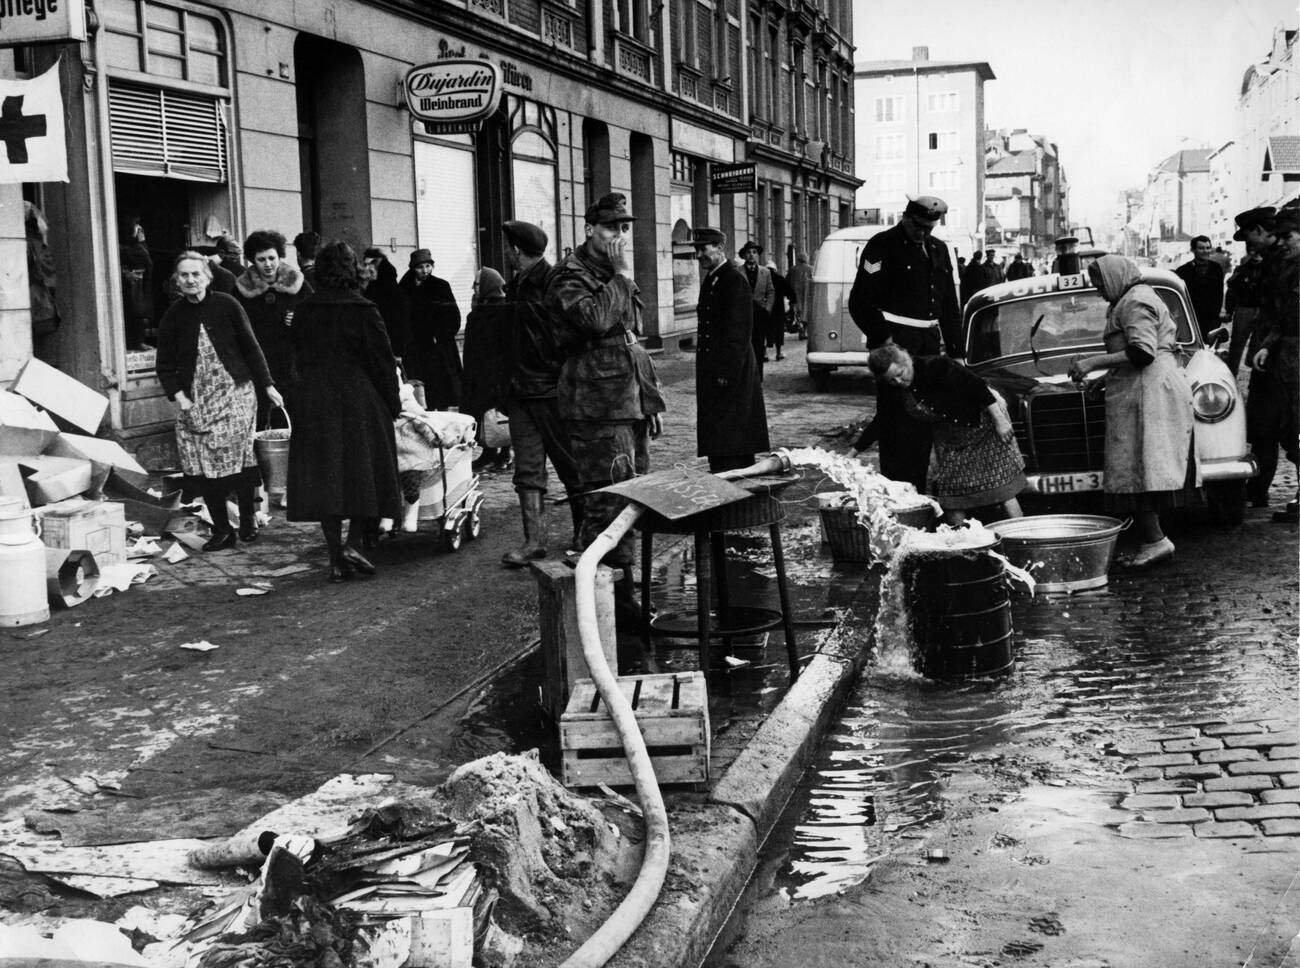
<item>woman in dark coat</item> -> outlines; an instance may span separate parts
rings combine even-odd
[[[235,294],[251,323],[276,384],[293,404],[293,380],[290,330],[297,304],[312,293],[312,289],[298,269],[285,261],[286,241],[283,235],[274,231],[259,230],[251,233],[244,245],[244,254],[250,265],[237,276]],[[257,427],[265,426],[270,409],[265,398],[258,395]]]
[[[474,288],[473,306],[466,322],[464,353],[464,377],[461,407],[463,412],[473,416],[478,423],[478,441],[484,450],[475,463],[475,471],[490,465],[504,471],[510,462],[510,447],[488,447],[486,443],[485,416],[488,410],[503,410],[512,371],[511,359],[514,313],[504,294],[504,279],[493,269],[485,267],[478,272]]]
[[[933,423],[933,459],[929,479],[929,492],[943,506],[946,524],[961,524],[971,509],[1000,505],[1008,517],[1022,516],[1017,496],[1026,484],[1023,463],[1005,404],[978,375],[946,356],[911,356],[907,351],[891,342],[870,352],[867,363],[876,380],[907,391],[905,406],[916,418]]]
[[[399,363],[404,363],[409,342],[410,326],[409,320],[410,310],[408,297],[399,284],[396,269],[379,248],[368,248],[363,251],[362,282],[361,294],[376,305],[383,320],[393,352]]]
[[[433,275],[434,260],[429,249],[417,249],[410,258],[410,266],[400,283],[409,298],[411,335],[408,350],[407,368],[423,383],[428,410],[444,410],[459,407],[462,393],[462,365],[455,338],[461,327],[461,315],[448,281]]]
[[[249,543],[257,537],[253,491],[262,481],[254,453],[256,386],[276,405],[283,404],[248,320],[237,301],[225,294],[210,292],[211,274],[207,259],[195,251],[185,251],[176,260],[172,282],[181,297],[170,305],[159,322],[156,374],[167,396],[178,405],[176,436],[186,491],[203,495],[214,530],[203,550],[214,551],[234,547],[236,536],[229,523],[227,498],[234,490],[240,511],[239,538]]]
[[[321,522],[329,553],[329,581],[340,582],[355,574],[372,575],[376,569],[357,547],[380,517],[397,518],[402,508],[393,422],[400,412],[396,363],[378,309],[358,293],[359,275],[355,254],[345,242],[326,244],[317,254],[316,273],[319,291],[299,304],[292,333],[294,358],[299,378],[288,475],[289,520]],[[346,544],[342,540],[342,519],[351,519]]]
[[[769,449],[767,421],[759,373],[751,342],[756,313],[750,286],[743,271],[728,260],[724,252],[725,236],[716,229],[700,229],[693,243],[704,274],[697,306],[696,394],[697,398],[697,453],[708,458],[712,473],[751,465],[755,453]]]

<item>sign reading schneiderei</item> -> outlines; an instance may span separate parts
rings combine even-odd
[[[600,489],[603,492],[613,493],[643,506],[670,520],[676,520],[751,497],[751,493],[731,482],[708,473],[680,468],[674,468],[647,474]]]
[[[407,73],[404,85],[408,106],[413,116],[422,121],[436,123],[452,123],[476,121],[490,116],[498,106],[502,90],[501,68],[493,62],[475,59],[449,59],[413,68]]]

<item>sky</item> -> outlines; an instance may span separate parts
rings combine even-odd
[[[1234,113],[1245,69],[1268,55],[1275,26],[1297,27],[1297,0],[890,0],[853,0],[856,61],[910,59],[913,46],[928,46],[931,60],[987,61],[998,79],[985,83],[985,121],[988,128],[1025,128],[1057,144],[1070,186],[1071,222],[1101,227],[1108,220],[1121,189],[1144,185],[1147,171],[1182,147],[1217,147],[1234,137]]]

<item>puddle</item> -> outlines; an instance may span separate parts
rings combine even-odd
[[[869,663],[766,849],[778,867],[772,889],[797,902],[836,893],[866,880],[874,863],[945,821],[945,790],[963,789],[992,802],[1049,802],[1078,822],[1112,824],[1122,762],[1106,753],[1111,738],[1139,727],[1190,719],[1248,720],[1286,703],[1297,674],[1296,654],[1284,644],[1285,630],[1222,621],[1211,598],[1179,605],[1185,612],[1172,629],[1157,604],[1135,607],[1132,584],[1066,598],[1016,598],[1012,604],[1016,661],[1015,672],[997,680],[945,687],[917,675],[903,650],[886,648]]]

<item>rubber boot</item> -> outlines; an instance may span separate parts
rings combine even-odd
[[[533,490],[520,491],[518,496],[521,509],[524,534],[524,542],[519,548],[508,552],[501,557],[503,565],[514,568],[524,567],[529,561],[545,558],[547,552],[543,500],[544,496],[542,492]]]
[[[1256,508],[1267,507],[1269,503],[1269,490],[1276,472],[1278,461],[1278,448],[1274,443],[1256,447],[1252,446],[1258,470],[1257,476],[1247,482],[1247,496],[1251,506]]]
[[[621,567],[622,575],[614,585],[613,591],[616,628],[627,633],[634,632],[640,629],[643,617],[640,602],[637,593],[630,563],[621,565],[611,565],[611,567]],[[607,558],[605,564],[610,564]]]
[[[568,503],[572,520],[572,534],[569,546],[570,551],[577,552],[580,548],[580,532],[583,514],[581,494],[575,491],[569,495]]]

